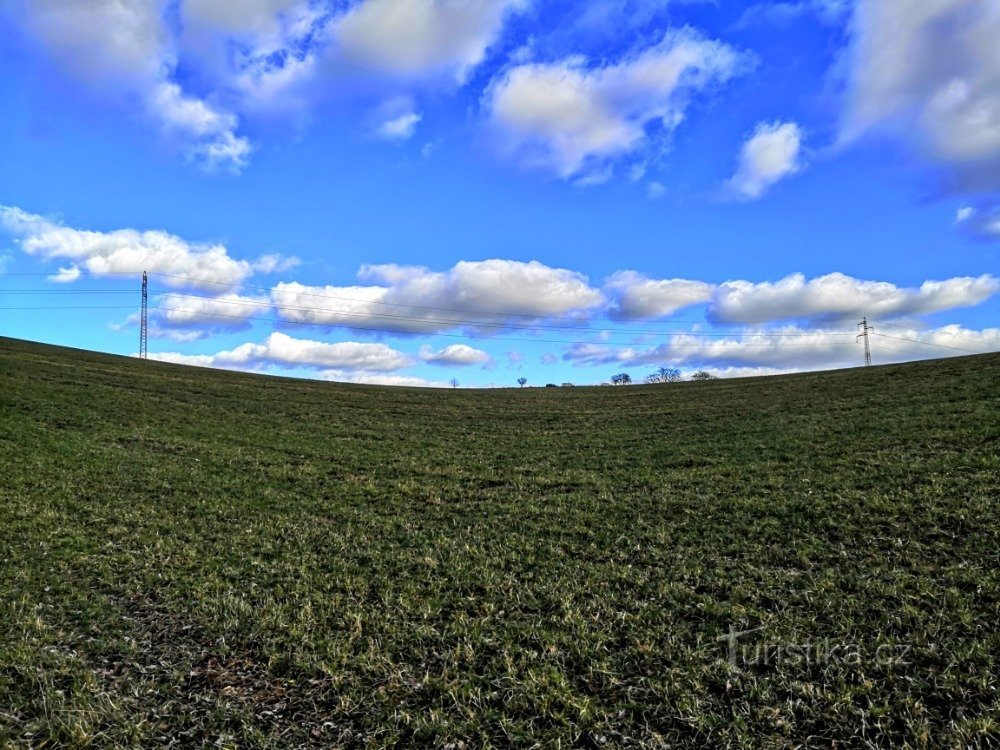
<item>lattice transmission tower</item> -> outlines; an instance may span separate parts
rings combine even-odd
[[[140,327],[139,357],[142,359],[148,359],[148,282],[147,273],[144,271],[142,275],[141,300]]]
[[[871,366],[872,362],[869,336],[869,332],[874,332],[874,327],[869,325],[865,316],[858,326],[863,332],[857,335],[856,339],[863,339],[864,345],[865,366]]]

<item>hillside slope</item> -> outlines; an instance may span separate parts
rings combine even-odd
[[[186,368],[0,339],[0,745],[108,746],[218,743],[227,746],[547,745],[607,747],[806,746],[959,747],[1000,741],[997,622],[1000,612],[1000,354],[774,378],[635,387],[439,391],[343,385]]]

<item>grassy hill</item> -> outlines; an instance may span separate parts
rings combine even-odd
[[[1000,743],[1000,636],[1000,354],[783,377],[635,387],[446,391],[340,385],[188,368],[0,339],[0,746],[146,745],[339,746],[754,747],[964,747]]]

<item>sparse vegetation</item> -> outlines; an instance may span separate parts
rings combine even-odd
[[[298,381],[137,361],[0,339],[0,747],[220,746],[249,747],[537,746],[542,747],[989,747],[1000,741],[999,677],[1000,551],[1000,354],[784,377],[613,389],[425,390]],[[743,643],[856,645],[862,659],[729,661],[727,633],[758,628]],[[871,658],[883,646],[900,660]]]
[[[702,370],[692,374],[690,379],[693,381],[706,381],[718,379],[716,376],[706,371]]]
[[[661,367],[656,371],[645,378],[645,382],[651,384],[658,384],[679,382],[683,379],[678,368]]]

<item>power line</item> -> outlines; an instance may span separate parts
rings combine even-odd
[[[516,341],[552,343],[610,345],[621,346],[633,342],[607,341],[598,342],[582,339],[563,339],[516,337],[507,337],[499,338],[494,336],[459,333],[431,332],[410,332],[386,328],[367,327],[362,330],[403,335],[428,335],[457,338],[497,341]],[[220,313],[199,311],[197,315],[219,318],[247,321],[259,321],[275,323],[283,325],[297,325],[329,329],[336,324],[280,319],[269,317],[234,315]],[[87,310],[122,309],[135,310],[135,305],[99,305],[97,306],[34,306],[0,307],[0,310],[33,311]],[[742,348],[772,347],[782,345],[778,342],[764,343],[742,343],[736,337],[740,334],[731,334],[731,340]],[[153,305],[149,305],[147,309],[165,312],[177,312],[175,308]],[[672,348],[687,348],[701,346],[701,343],[670,343]],[[813,341],[815,342],[802,342],[799,346],[825,346],[834,342]],[[682,332],[667,332],[668,335],[689,335]]]
[[[905,349],[900,349],[882,344],[880,344],[879,351],[887,351],[917,356],[923,358],[934,357],[933,353],[922,352]]]
[[[407,309],[423,309],[444,312],[455,312],[467,314],[475,314],[502,317],[521,317],[531,319],[566,320],[578,322],[579,318],[571,316],[548,315],[544,314],[477,310],[422,305],[399,302],[390,302],[375,300],[369,300],[311,292],[297,291],[295,292],[277,292],[323,299],[396,307],[401,307]],[[160,273],[154,275],[161,277],[187,281],[190,285],[207,284],[213,284],[235,288],[255,289],[259,291],[274,292],[274,287],[268,287],[217,281],[205,279],[193,279],[185,276]],[[670,321],[662,321],[662,324],[670,324]]]
[[[27,294],[52,295],[64,294],[68,295],[87,294],[134,294],[134,290],[124,289],[0,289],[0,292],[6,293]]]
[[[135,304],[131,305],[94,305],[72,306],[22,306],[0,307],[1,310],[20,311],[48,311],[71,310],[121,309],[135,309]]]
[[[580,318],[573,316],[481,310],[474,310],[414,304],[403,302],[391,302],[376,300],[370,300],[304,291],[277,292],[314,298],[409,309],[417,309],[509,318],[511,317],[535,320],[563,320],[579,322]],[[149,272],[149,276],[171,279],[185,282],[188,286],[210,285],[223,286],[236,289],[250,289],[272,293],[276,288],[242,283],[230,282],[159,272]],[[678,318],[674,321],[646,321],[649,325],[679,325],[683,322],[701,322],[702,319],[686,318]],[[102,272],[102,275],[137,276],[142,272]],[[746,324],[727,322],[714,322],[715,326],[741,326]],[[39,273],[22,275],[47,276],[52,274]]]
[[[361,299],[309,292],[286,292],[299,296],[413,309],[422,309],[506,318],[519,317],[535,320],[565,320],[579,323],[580,317],[494,311],[473,310]],[[378,317],[397,318],[419,322],[450,324],[481,325],[508,328],[519,327],[513,324],[493,321],[443,320],[426,319],[413,316],[397,316],[384,313],[349,313],[333,309],[304,306],[279,305],[253,300],[222,300],[218,298],[164,291],[162,294],[236,304],[262,304],[272,307],[332,313],[354,317]],[[239,289],[252,289],[273,293],[275,287],[270,287],[215,280],[161,272],[148,272],[148,275],[183,281],[192,286],[209,284]],[[523,328],[548,328],[554,330],[580,330],[629,334],[664,334],[662,330],[610,329],[534,324]],[[644,325],[680,325],[681,321],[700,322],[704,319],[685,318],[672,321],[645,321]],[[100,276],[141,276],[146,271],[105,271]],[[851,335],[847,332],[781,333],[784,336]],[[2,272],[0,276],[52,276],[45,272]],[[682,334],[726,337],[732,334],[688,331],[678,331]],[[714,326],[745,327],[749,323],[708,321]],[[901,339],[916,343],[979,353],[971,350],[909,339]],[[38,293],[71,293],[84,290],[38,290]],[[940,335],[963,338],[962,334],[940,331]],[[134,293],[129,290],[107,290],[108,293]],[[34,290],[1,290],[22,293]],[[886,336],[875,332],[869,326],[869,331],[874,335]],[[760,332],[753,335],[779,336]],[[339,325],[333,323],[323,325]]]
[[[438,319],[382,313],[358,313],[335,309],[295,305],[277,304],[269,301],[245,299],[239,300],[171,292],[163,292],[162,296],[187,299],[203,300],[218,304],[257,306],[280,311],[287,310],[323,313],[354,318],[382,318],[419,323],[447,325],[462,325],[535,330],[539,329],[561,331],[572,330],[603,333],[616,333],[624,335],[686,335],[696,337],[732,337],[734,333],[693,331],[670,331],[623,328],[598,328],[587,326],[552,326],[540,323],[527,325],[507,322],[485,321],[461,319]],[[755,332],[751,335],[766,337],[810,337],[818,335],[850,336],[850,332],[823,331],[819,332]],[[308,321],[327,326],[343,325],[343,322],[332,322]],[[177,308],[165,308],[177,311]]]
[[[589,340],[544,339],[520,337],[504,337],[500,340],[495,336],[470,334],[427,332],[409,332],[392,329],[377,328],[371,327],[363,330],[406,335],[427,335],[487,340],[518,341],[578,344],[604,344],[621,346],[624,342],[596,342]],[[275,323],[326,328],[333,327],[337,324],[318,323],[309,321],[281,320],[268,317],[233,315],[199,311],[198,315],[239,320],[265,321]],[[741,347],[771,347],[781,345],[777,343],[759,344],[745,344],[738,342]],[[832,342],[803,342],[798,345],[828,345]],[[170,311],[176,309],[157,306],[149,306],[151,310]],[[699,344],[671,344],[672,347],[691,347],[703,345]]]
[[[355,313],[329,308],[277,304],[262,300],[227,300],[219,298],[165,291],[163,295],[209,301],[213,303],[261,306],[278,310],[293,310],[332,314],[343,317],[400,320],[424,324],[480,326],[507,329],[565,331],[583,331],[597,333],[612,333],[624,336],[655,335],[687,336],[697,338],[723,338],[750,337],[774,339],[823,336],[845,336],[851,333],[832,331],[802,332],[777,332],[755,331],[713,332],[682,330],[662,330],[550,325],[536,323],[528,325],[505,322],[461,319],[438,319],[382,313]],[[376,301],[305,292],[293,292],[299,296],[347,301],[388,306],[494,316],[503,318],[520,317],[536,320],[565,320],[580,322],[578,317],[492,311],[474,311],[451,308]],[[432,331],[411,331],[371,326],[352,326],[339,322],[320,322],[283,319],[277,321],[267,318],[197,311],[197,315],[249,320],[264,320],[288,324],[312,325],[326,328],[343,325],[357,329],[399,334],[421,334],[467,338],[494,338],[469,334],[448,334]],[[21,294],[131,294],[131,290],[109,289],[80,290],[76,289],[16,289],[3,291]],[[152,272],[147,275],[182,280],[192,285],[211,284],[236,288],[246,288],[272,292],[273,288],[189,277],[175,274]],[[1,310],[58,310],[135,309],[130,305],[80,305],[76,306],[4,306]],[[869,325],[867,330],[873,335],[929,346],[971,353],[980,353],[976,350],[874,332]],[[49,276],[51,273],[3,272],[0,276]],[[107,276],[137,276],[139,272],[118,271],[101,273]],[[673,321],[651,321],[646,324],[680,325]],[[155,310],[177,312],[176,308],[153,306]],[[959,333],[940,331],[941,335],[963,338]],[[746,326],[738,323],[713,324],[715,325]],[[595,343],[590,341],[567,341],[564,343]],[[866,356],[866,363],[870,357],[870,344]],[[533,341],[538,339],[509,339]]]
[[[965,348],[946,345],[923,341],[917,339],[905,337],[893,336],[888,334],[876,333],[875,335],[891,339],[916,343],[926,346],[931,346],[941,348],[967,352],[972,353],[982,353],[979,351]]]

